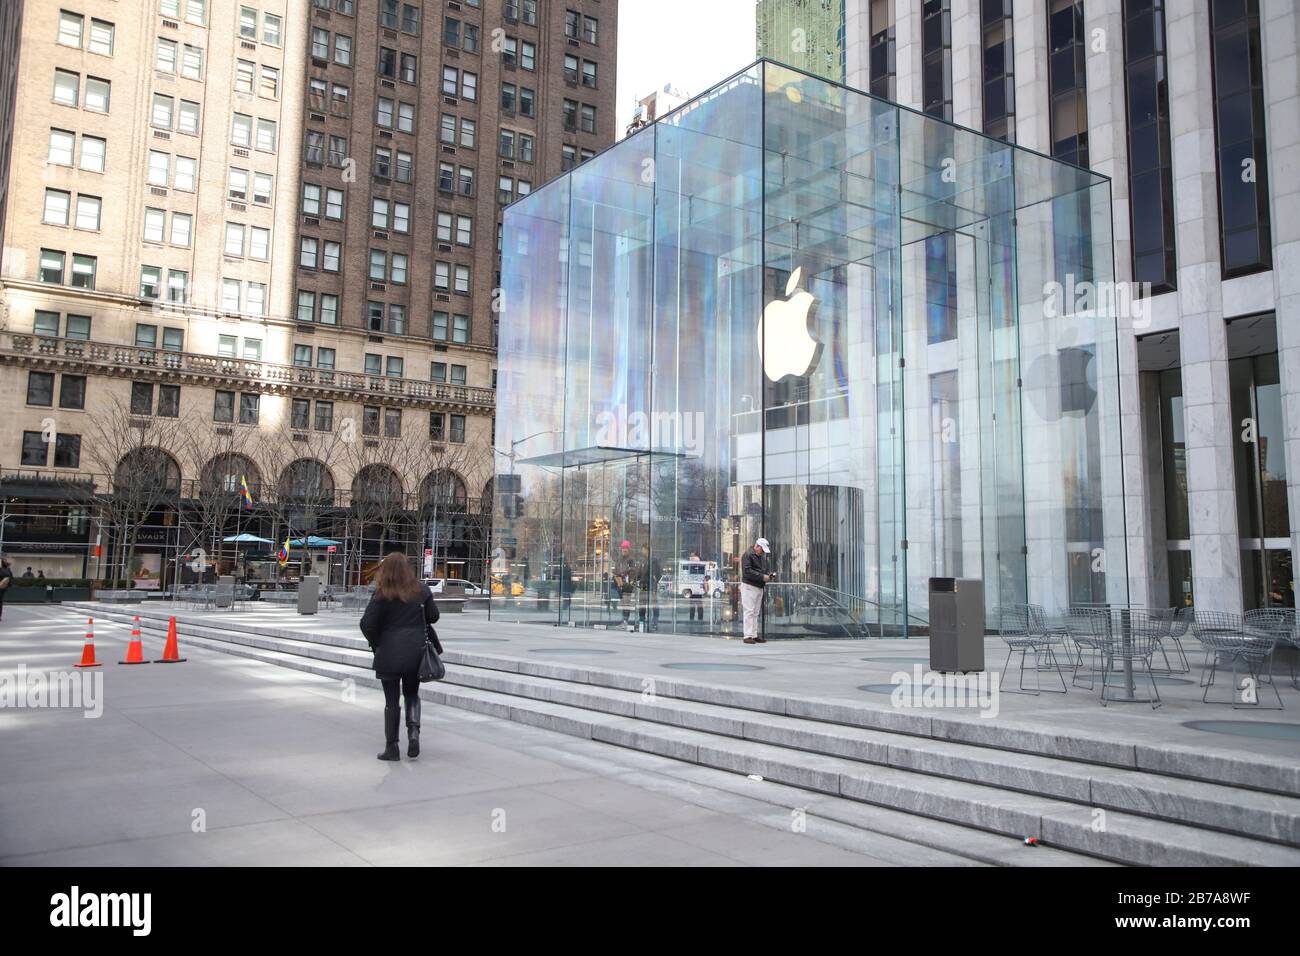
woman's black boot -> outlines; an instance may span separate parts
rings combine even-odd
[[[407,755],[409,759],[419,757],[420,749],[419,741],[421,713],[421,702],[419,696],[405,699],[405,712],[408,740],[408,748]]]
[[[399,739],[399,724],[401,712],[399,707],[389,707],[384,708],[384,719],[386,743],[385,750],[376,756],[381,760],[394,761],[400,760]]]

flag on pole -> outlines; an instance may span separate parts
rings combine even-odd
[[[244,506],[250,508],[253,506],[253,500],[246,480],[246,476],[241,475],[240,488],[240,493]]]
[[[279,550],[277,556],[279,565],[283,567],[288,564],[289,558],[290,538],[287,536],[284,543]]]

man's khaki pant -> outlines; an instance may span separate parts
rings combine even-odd
[[[763,595],[763,588],[741,582],[741,596],[743,612],[743,635],[745,639],[754,639],[759,637],[759,626]]]

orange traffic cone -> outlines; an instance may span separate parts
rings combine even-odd
[[[79,668],[97,667],[103,665],[95,660],[93,626],[93,618],[88,618],[88,628],[85,637],[85,642],[81,662],[73,666]]]
[[[178,650],[176,624],[176,617],[170,616],[168,631],[163,657],[155,660],[155,662],[163,662],[167,663],[178,662],[182,662],[187,659],[179,657]]]
[[[119,664],[144,664],[150,662],[143,658],[143,650],[140,629],[140,616],[135,614],[132,632],[126,659],[119,661]]]

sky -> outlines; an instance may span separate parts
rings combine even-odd
[[[755,60],[755,0],[619,0],[616,137],[621,138],[632,116],[636,100],[669,83],[688,96],[699,94]]]

